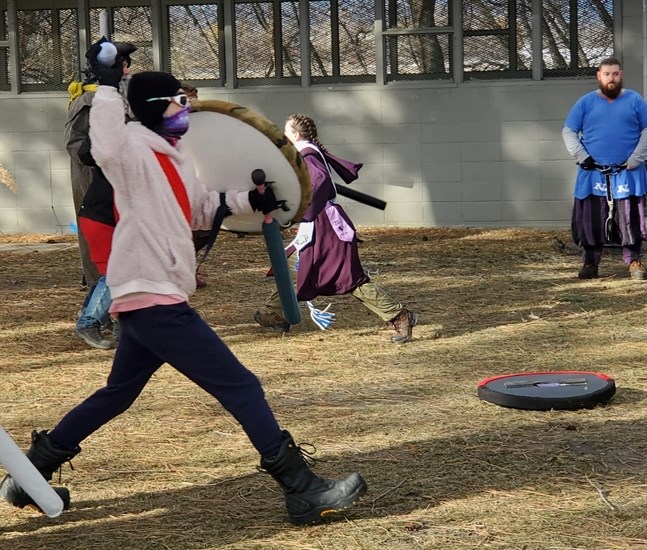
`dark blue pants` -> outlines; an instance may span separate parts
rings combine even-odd
[[[156,370],[164,363],[169,364],[217,399],[238,421],[261,456],[272,457],[278,453],[284,438],[280,428],[264,396],[264,392],[257,377],[244,367],[210,327],[187,303],[168,306],[158,306],[119,314],[121,335],[107,384],[65,415],[50,434],[52,442],[63,449],[73,449],[92,433],[130,407]]]

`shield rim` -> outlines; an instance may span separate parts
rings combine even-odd
[[[208,111],[230,116],[249,125],[267,137],[281,152],[296,174],[301,193],[299,206],[295,210],[295,214],[287,225],[279,225],[282,231],[301,221],[302,217],[310,203],[312,195],[312,187],[306,164],[294,145],[288,139],[280,128],[257,112],[236,103],[215,99],[196,100],[191,103],[192,110],[197,112]],[[223,223],[223,229],[239,233],[250,233],[252,232],[228,229]],[[262,233],[262,218],[255,232]]]
[[[504,407],[526,410],[573,410],[585,408],[589,409],[609,401],[615,394],[616,388],[614,379],[604,373],[588,371],[538,371],[506,374],[487,378],[480,381],[477,386],[477,395],[481,400]],[[606,383],[601,389],[576,396],[554,396],[546,397],[517,395],[489,388],[488,384],[496,380],[507,379],[518,377],[543,376],[547,375],[565,375],[594,376],[601,379]]]

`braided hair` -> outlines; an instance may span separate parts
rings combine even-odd
[[[305,141],[309,141],[313,143],[324,153],[329,153],[318,138],[318,134],[316,125],[313,119],[301,113],[296,113],[289,116],[287,120],[293,130],[299,133]]]

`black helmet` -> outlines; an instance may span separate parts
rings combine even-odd
[[[132,61],[130,55],[139,49],[131,43],[125,42],[113,42],[114,46],[116,47],[117,51],[123,58],[127,67],[130,67]],[[100,44],[109,41],[103,36],[99,40],[92,45],[90,49],[86,52],[85,56],[88,61],[94,56],[96,56],[96,51]],[[96,82],[96,76],[93,71],[90,62],[84,71],[86,77],[85,84]]]
[[[117,50],[122,56],[126,62],[128,67],[130,67],[132,61],[130,55],[139,49],[131,43],[125,42],[113,42],[113,43]]]

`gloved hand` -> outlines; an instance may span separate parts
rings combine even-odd
[[[286,202],[285,200],[277,200],[271,187],[266,187],[263,194],[259,193],[258,188],[256,188],[249,192],[248,196],[251,207],[255,211],[260,211],[264,214],[268,214],[273,211],[284,206]]]
[[[587,158],[582,161],[579,165],[583,170],[595,170],[596,168],[596,161],[589,155]]]
[[[97,78],[99,84],[119,88],[119,84],[123,76],[123,56],[117,52],[111,65],[107,65],[98,60],[102,50],[102,44],[109,44],[109,42],[103,37],[93,44],[86,54],[91,70]]]

